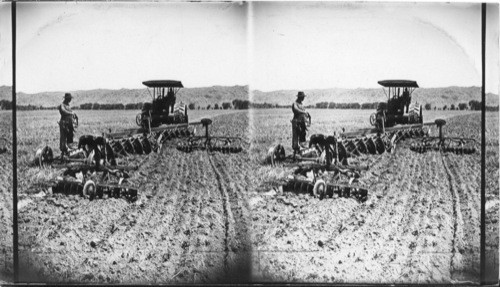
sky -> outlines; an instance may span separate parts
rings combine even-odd
[[[102,3],[61,2],[59,3],[17,3],[17,90],[29,93],[45,91],[59,91],[104,88],[114,89],[127,88],[144,88],[142,81],[157,79],[181,80],[186,87],[197,87],[219,85],[247,85],[246,56],[246,7],[238,3]],[[1,74],[0,85],[8,83],[12,76]],[[10,13],[10,4],[2,6],[0,16]],[[0,37],[4,37],[5,32],[3,28],[5,20],[1,20],[2,28]]]
[[[251,85],[257,89],[265,90],[323,88],[379,88],[377,81],[387,79],[407,79],[416,80],[421,87],[466,86],[481,86],[481,4],[411,3],[275,3],[253,3],[253,25],[254,42],[252,70],[257,71],[252,74]],[[494,29],[488,30],[488,44],[491,51],[489,61],[492,73],[487,73],[490,90],[498,91],[498,4],[495,13],[489,13],[487,18]]]
[[[266,2],[238,3],[92,3],[73,2],[43,3],[17,3],[17,90],[27,93],[97,89],[143,88],[142,81],[154,79],[180,79],[186,87],[250,85],[252,89],[267,91],[286,89],[359,88],[379,88],[377,81],[385,79],[415,79],[421,87],[481,86],[481,9],[479,3],[369,3],[365,2],[345,3]],[[498,52],[498,4],[488,8],[487,51],[487,92],[498,93]],[[11,50],[10,3],[0,3],[0,85],[11,85]]]

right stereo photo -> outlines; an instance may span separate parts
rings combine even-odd
[[[349,3],[253,2],[250,16],[252,39],[249,43],[252,55],[250,83],[252,153],[261,160],[255,172],[260,180],[258,192],[249,199],[253,211],[251,223],[255,282],[351,283],[437,283],[498,282],[498,219],[499,215],[498,108],[499,104],[498,43],[498,4],[487,5],[483,17],[481,3]],[[482,32],[485,28],[486,160],[484,168],[486,179],[486,242],[485,269],[480,269],[481,204],[482,58]]]

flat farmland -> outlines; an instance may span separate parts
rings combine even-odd
[[[154,283],[245,282],[251,279],[251,247],[247,221],[250,211],[246,202],[246,194],[252,187],[248,152],[226,155],[203,152],[184,153],[173,148],[166,148],[161,154],[137,155],[122,160],[119,164],[132,164],[140,166],[129,179],[130,184],[139,189],[139,198],[134,204],[121,199],[105,199],[89,201],[79,197],[49,194],[49,182],[63,171],[51,168],[41,169],[29,165],[37,148],[47,144],[57,148],[58,131],[56,123],[58,116],[56,110],[22,114],[19,119],[20,159],[20,180],[19,189],[21,200],[19,213],[21,280],[31,282]],[[87,134],[99,134],[103,131],[134,127],[135,112],[83,112],[79,111],[80,126],[76,136]],[[247,112],[223,111],[193,111],[190,115],[191,122],[209,116],[214,122],[210,134],[240,136],[248,143],[248,116]]]
[[[0,284],[3,282],[11,282],[13,273],[13,259],[12,254],[13,252],[12,243],[13,245],[12,216],[12,147],[10,143],[12,142],[12,111],[0,111],[0,137],[7,139],[7,152],[0,155]],[[4,141],[0,141],[0,144],[4,145]]]
[[[262,184],[257,188],[261,195],[251,197],[253,250],[257,268],[255,275],[258,281],[301,282],[416,283],[478,282],[479,273],[480,175],[480,153],[463,156],[430,152],[423,154],[415,153],[406,148],[400,147],[392,154],[361,157],[351,163],[369,164],[370,168],[359,180],[369,191],[369,199],[362,204],[353,199],[340,198],[319,200],[306,195],[273,192],[280,180],[293,173],[293,168],[261,166],[255,171]],[[251,153],[262,159],[271,145],[284,142],[287,153],[291,153],[291,111],[285,110],[264,111],[259,109],[252,114],[252,138]],[[498,217],[498,113],[489,113],[487,123],[488,161],[487,165],[488,181],[487,187],[488,209],[488,230],[490,266],[498,269],[498,232],[496,221]],[[343,126],[347,132],[368,127],[369,111],[309,110],[313,121],[308,134],[339,132]],[[445,135],[471,137],[480,140],[480,113],[467,113],[440,111],[425,111],[424,121],[432,121],[438,118],[446,118]],[[490,270],[494,282],[497,270]]]
[[[363,156],[351,162],[371,166],[359,180],[369,191],[368,201],[361,203],[352,198],[331,198],[320,200],[307,195],[280,193],[277,187],[294,171],[294,167],[270,167],[263,162],[270,145],[281,143],[291,152],[291,111],[286,109],[239,111],[190,111],[190,122],[206,117],[212,118],[211,134],[243,137],[244,152],[230,155],[199,151],[184,153],[170,147],[159,154],[122,158],[119,163],[139,165],[128,181],[139,189],[139,198],[134,204],[121,199],[100,199],[91,201],[75,196],[50,194],[50,182],[64,170],[50,168],[39,169],[30,165],[36,149],[48,143],[58,156],[58,111],[20,112],[18,117],[19,165],[19,219],[21,278],[27,281],[101,283],[140,283],[281,282],[436,283],[477,281],[479,273],[480,154],[466,155],[431,153],[419,154],[401,146],[392,154]],[[487,178],[488,250],[498,255],[498,113],[489,113],[487,120]],[[373,111],[311,109],[312,123],[308,134],[348,131],[369,127],[368,118]],[[75,137],[134,127],[136,111],[78,111],[80,126]],[[446,118],[445,135],[480,138],[480,113],[449,111],[425,111],[424,121]],[[498,275],[498,256],[491,256],[490,260]]]

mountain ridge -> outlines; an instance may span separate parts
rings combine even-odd
[[[249,100],[249,86],[225,86],[215,85],[210,87],[186,88],[180,90],[177,95],[177,99],[187,104],[191,103],[204,107],[208,105],[220,104],[237,100]],[[306,96],[305,105],[313,105],[320,102],[351,103],[373,103],[387,100],[382,88],[358,88],[354,89],[336,88],[328,89],[305,89]],[[481,101],[481,87],[467,87],[451,86],[439,88],[422,88],[416,89],[412,96],[412,100],[424,104],[429,103],[433,106],[441,107],[445,105],[467,103],[472,100]],[[124,104],[151,101],[151,97],[146,89],[99,89],[70,91],[74,97],[72,104],[76,106],[87,103],[111,104],[120,103]],[[19,92],[17,98],[17,105],[30,105],[46,107],[57,106],[62,100],[64,92],[44,92],[30,94]],[[251,101],[255,103],[266,103],[284,105],[291,104],[295,99],[297,90],[281,90],[266,92],[258,90],[252,90]],[[11,100],[12,90],[10,86],[0,86],[0,100]],[[499,96],[488,92],[485,97],[488,106],[499,106]]]

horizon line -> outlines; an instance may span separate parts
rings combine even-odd
[[[78,92],[84,92],[96,90],[108,90],[112,91],[127,90],[146,90],[146,87],[136,88],[126,88],[123,87],[119,88],[102,88],[80,89],[75,89],[63,91],[47,91],[35,92],[29,93],[21,91],[16,91],[17,94],[22,93],[27,95],[31,95],[45,93],[55,93]],[[358,87],[354,88],[336,87],[331,87],[329,88],[316,88],[294,89],[284,89],[268,90],[268,91],[257,89],[248,89],[250,90],[264,93],[268,93],[286,91],[299,91],[322,90],[330,90],[339,89],[343,90],[374,89],[385,89],[382,87]],[[233,85],[216,85],[218,84],[210,86],[190,87],[185,87],[182,89],[198,89],[202,88],[223,87],[251,87],[248,84],[244,85],[239,84]],[[452,85],[450,86],[428,87],[419,87],[419,89],[434,89],[451,88],[455,87],[460,88],[481,88],[481,86],[464,86]],[[6,85],[0,85],[0,87],[6,87],[12,89],[12,86]],[[487,94],[499,95],[492,92],[487,92]]]

